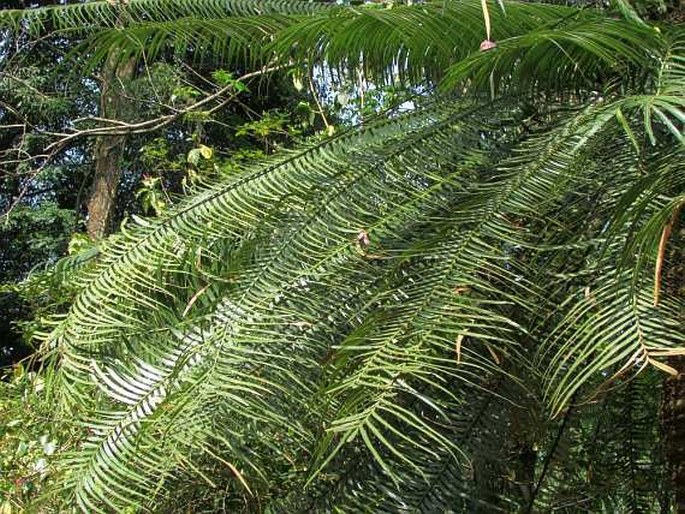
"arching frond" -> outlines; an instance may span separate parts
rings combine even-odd
[[[459,2],[429,2],[390,9],[359,8],[334,10],[317,15],[313,20],[305,19],[290,26],[277,35],[272,46],[274,53],[299,60],[318,62],[347,73],[363,72],[364,76],[376,81],[391,81],[395,78],[408,78],[415,81],[424,78],[440,79],[447,67],[476,52],[485,36],[481,3],[473,1]],[[517,38],[541,26],[554,26],[566,17],[579,13],[560,6],[512,2],[507,4],[506,15],[498,11],[493,14],[492,22],[497,39]]]
[[[570,311],[566,319],[560,324],[558,333],[553,334],[554,342],[549,342],[556,352],[549,366],[553,371],[548,379],[548,393],[552,407],[557,412],[564,407],[580,386],[599,373],[604,372],[608,380],[611,374],[626,375],[636,374],[651,365],[663,370],[671,369],[658,358],[682,354],[683,333],[679,330],[678,309],[671,305],[663,304],[658,309],[654,308],[651,290],[634,292],[629,277],[617,277],[615,284],[604,275],[602,285],[598,290],[591,285],[578,295],[582,298]]]
[[[493,88],[505,92],[531,92],[552,91],[564,93],[593,92],[604,94],[604,89],[614,81],[620,81],[623,87],[629,86],[631,78],[644,79],[640,75],[645,68],[653,64],[654,52],[659,51],[662,43],[658,33],[653,29],[642,25],[604,18],[582,17],[578,14],[568,19],[559,18],[556,23],[536,27],[517,37],[501,38],[494,49],[484,52],[474,52],[467,58],[460,60],[449,69],[443,82],[443,87],[449,89],[459,86],[488,91]]]
[[[470,433],[460,431],[449,412],[467,400],[467,390],[490,391],[499,402],[518,403],[505,389],[491,391],[498,376],[517,384],[519,371],[529,366],[525,349],[545,334],[537,332],[558,307],[543,298],[545,276],[557,272],[552,259],[545,267],[537,234],[526,229],[552,216],[562,221],[576,208],[567,204],[567,189],[596,182],[601,164],[593,160],[618,133],[628,140],[613,113],[599,118],[603,105],[558,114],[540,113],[547,121],[534,136],[524,129],[522,113],[498,103],[473,105],[453,100],[375,123],[251,168],[191,198],[163,220],[143,223],[107,248],[52,342],[62,357],[60,375],[69,405],[87,405],[88,442],[71,460],[74,494],[85,510],[147,503],[145,491],[216,454],[234,467],[242,482],[268,496],[276,467],[299,454],[299,483],[319,487],[330,467],[360,453],[398,485],[411,479],[433,480],[432,461],[467,470]],[[606,329],[581,317],[606,301],[595,288],[583,308],[568,311],[566,325],[589,331],[591,339],[571,335],[563,323],[547,344],[553,350],[548,382],[557,386],[549,401],[556,412],[568,404],[571,395],[605,368],[630,365],[633,354],[609,338],[618,332],[627,345],[634,345],[632,333],[612,320],[623,312],[610,295],[606,297],[608,315],[598,314]],[[639,321],[641,331],[676,344],[677,335],[653,321]],[[593,341],[592,352],[609,352],[578,372],[587,355],[586,341]],[[638,178],[618,160],[614,169],[626,182]],[[655,338],[646,351],[662,352],[662,341]],[[676,315],[662,308],[665,324]],[[478,122],[487,110],[491,123]],[[262,441],[245,444],[260,433]]]
[[[218,19],[230,16],[249,16],[279,13],[310,13],[326,6],[305,1],[291,0],[256,1],[250,0],[173,0],[161,2],[157,0],[135,0],[117,1],[100,0],[61,6],[56,6],[22,9],[0,9],[0,26],[9,27],[18,32],[25,31],[34,36],[51,31],[62,31],[78,33],[96,32],[103,29],[158,22],[172,22],[183,18]]]
[[[124,55],[145,56],[152,60],[169,48],[192,53],[195,57],[224,62],[237,54],[235,49],[263,52],[262,58],[269,61],[275,55],[280,62],[320,63],[348,74],[360,74],[378,83],[398,78],[419,82],[426,79],[439,80],[446,69],[453,65],[447,83],[450,88],[462,79],[489,80],[494,58],[498,80],[527,79],[532,67],[553,63],[557,68],[558,83],[570,90],[570,82],[584,74],[575,72],[587,65],[582,85],[586,86],[602,65],[611,64],[619,74],[626,65],[643,64],[654,44],[655,33],[645,27],[609,20],[595,13],[579,11],[559,6],[513,2],[508,4],[506,14],[497,11],[491,16],[498,47],[493,51],[484,53],[477,50],[485,37],[480,2],[432,2],[381,9],[367,6],[339,7],[303,2],[219,2],[209,0],[198,3],[173,2],[167,7],[154,0],[134,0],[118,6],[106,2],[92,2],[71,6],[6,12],[0,16],[0,25],[18,26],[22,22],[35,31],[49,30],[47,23],[55,24],[59,30],[73,30],[84,33],[85,40],[77,51],[79,56],[88,55],[88,66],[100,63],[110,48],[116,48]]]

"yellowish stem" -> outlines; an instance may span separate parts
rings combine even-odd
[[[665,253],[669,238],[673,228],[679,216],[681,210],[685,202],[680,202],[675,207],[668,223],[664,226],[658,248],[657,258],[655,267],[654,284],[654,306],[657,307],[659,303],[660,297],[662,277],[663,267],[665,257]]]
[[[487,0],[481,0],[481,2],[486,32],[486,39],[489,40],[491,39],[491,28],[490,17],[488,8],[487,4]]]

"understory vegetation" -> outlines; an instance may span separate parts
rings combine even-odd
[[[685,332],[683,322],[685,235],[685,34],[682,5],[658,0],[606,4],[460,0],[332,3],[291,0],[116,0],[0,9],[0,138],[2,230],[0,307],[8,320],[2,357],[8,362],[0,396],[0,512],[243,512],[247,513],[396,512],[685,512]]]

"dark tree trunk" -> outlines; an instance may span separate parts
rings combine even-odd
[[[685,514],[685,356],[675,356],[668,359],[668,364],[677,371],[679,375],[666,378],[664,385],[661,412],[662,433],[664,437],[665,449],[670,471],[675,503],[675,512]],[[685,210],[678,208],[673,215],[669,226],[665,230],[668,240],[664,255],[665,259],[663,281],[664,290],[669,296],[683,302],[685,298],[685,231],[682,229],[685,215]]]
[[[685,513],[685,358],[672,358],[669,363],[680,373],[677,377],[671,377],[666,380],[664,388],[664,396],[662,410],[662,419],[666,442],[666,451],[670,466],[672,483],[675,495],[676,513]]]
[[[88,216],[86,227],[88,235],[94,240],[102,238],[110,230],[116,203],[117,191],[121,175],[120,164],[126,141],[126,135],[101,136],[96,139],[94,150],[94,174],[90,196],[87,205]],[[126,102],[124,94],[126,86],[134,75],[136,61],[132,58],[121,60],[118,49],[114,47],[110,52],[103,66],[100,103],[100,117],[117,120],[121,115]]]

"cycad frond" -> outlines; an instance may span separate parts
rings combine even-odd
[[[259,397],[295,393],[299,388],[312,389],[305,378],[283,373],[290,358],[317,376],[316,364],[331,346],[316,330],[346,317],[349,307],[340,306],[339,320],[312,310],[310,289],[321,290],[331,278],[348,277],[336,294],[353,302],[383,260],[365,256],[355,241],[361,229],[381,238],[386,224],[395,226],[417,212],[397,201],[413,190],[419,204],[430,200],[424,188],[440,176],[416,176],[409,182],[390,167],[388,138],[414,133],[418,143],[433,139],[435,164],[440,154],[437,119],[443,118],[443,138],[462,125],[460,110],[430,110],[364,129],[364,137],[346,137],[280,160],[266,169],[247,173],[230,184],[210,190],[166,221],[140,231],[135,238],[117,248],[103,262],[75,304],[72,317],[60,330],[64,377],[74,385],[94,371],[108,395],[121,404],[103,433],[93,434],[95,463],[111,454],[125,459],[127,449],[115,447],[123,425],[130,427],[128,437],[153,430],[152,423],[141,424],[169,399],[163,394],[179,387],[187,393],[196,386],[209,389],[212,405],[223,406],[237,400],[236,391],[243,391],[237,407],[249,418],[276,421],[281,417],[293,425],[294,405],[285,398],[264,403]],[[204,286],[196,280],[187,283],[187,263],[218,252],[231,260],[233,270],[209,267],[208,277],[224,277],[191,303]],[[114,367],[118,354],[134,352],[145,358],[153,376],[143,379],[144,366],[126,370],[89,369],[89,360],[103,352]],[[204,328],[185,335],[168,324],[174,317],[183,324],[183,314],[190,306],[196,323],[203,319]],[[427,156],[404,139],[394,159],[424,160]],[[184,415],[172,408],[164,408],[180,419],[201,420],[192,405],[184,403]],[[149,450],[150,468],[158,467],[165,452]],[[304,208],[301,196],[324,196],[325,200]],[[209,400],[197,390],[191,396],[206,407]],[[98,492],[79,487],[78,496],[98,496]],[[127,385],[147,382],[150,386],[127,391]],[[253,247],[251,240],[257,234],[267,244]],[[74,394],[82,401],[88,401],[88,388]],[[295,274],[287,283],[278,285],[275,278]],[[303,165],[309,162],[319,170],[316,177]],[[318,241],[311,238],[325,227],[329,228]],[[232,287],[231,272],[242,278]],[[134,473],[128,480],[145,484]],[[126,349],[111,345],[127,340]],[[86,476],[96,471],[79,466]],[[148,317],[149,312],[161,314],[154,321]],[[349,158],[357,160],[357,167],[349,167]],[[96,307],[100,314],[95,318],[90,315]],[[206,314],[207,308],[216,309],[216,314]],[[247,369],[239,362],[249,358]],[[397,199],[390,203],[392,190]]]
[[[620,80],[624,88],[629,86],[631,78],[645,79],[638,75],[653,63],[654,51],[659,51],[661,43],[659,34],[652,29],[641,25],[599,17],[577,15],[569,19],[559,18],[556,23],[535,27],[517,37],[502,38],[493,50],[473,54],[459,61],[449,69],[443,82],[443,88],[450,89],[463,84],[474,89],[488,91],[492,88],[505,93],[519,92],[553,91],[559,93],[573,93],[593,91]]]
[[[553,341],[546,343],[555,348],[556,352],[548,367],[553,371],[547,379],[549,401],[554,412],[559,412],[580,387],[602,371],[609,380],[612,374],[621,375],[637,374],[650,364],[666,371],[670,368],[657,358],[683,354],[682,342],[685,337],[678,322],[678,308],[664,303],[658,309],[654,308],[651,286],[647,291],[635,291],[629,276],[616,277],[615,281],[606,279],[612,274],[600,271],[603,275],[601,288],[597,289],[590,285],[577,295],[582,298],[571,308],[566,318],[559,326],[559,332],[552,335]]]
[[[518,403],[511,387],[492,390],[499,376],[514,385],[528,365],[527,349],[556,307],[544,300],[542,281],[556,269],[540,266],[548,249],[538,249],[538,235],[525,229],[551,217],[565,219],[568,187],[587,187],[601,177],[596,157],[608,139],[626,135],[614,115],[596,116],[603,106],[539,115],[547,120],[542,131],[532,135],[523,129],[521,112],[501,105],[445,101],[401,116],[377,122],[249,169],[189,199],[168,217],[139,226],[105,250],[69,314],[52,338],[62,358],[60,374],[68,403],[85,405],[91,433],[85,446],[72,461],[75,494],[86,510],[95,510],[101,502],[120,509],[127,501],[141,503],[163,469],[171,481],[181,469],[192,469],[216,453],[233,466],[242,482],[268,496],[276,467],[294,453],[301,459],[298,481],[320,488],[329,468],[356,453],[400,484],[415,479],[436,480],[429,464],[436,460],[463,468],[468,462],[469,436],[449,412],[467,399],[468,390],[490,391],[501,402]],[[563,328],[547,345],[558,354],[550,360],[550,383],[559,384],[550,402],[556,411],[564,407],[575,390],[595,377],[594,371],[630,362],[630,356],[607,339],[618,329],[609,321],[606,330],[592,332],[610,353],[626,359],[595,360],[571,382],[566,377],[585,359],[582,335],[565,341]],[[615,171],[628,181],[637,179],[617,159]],[[264,440],[245,448],[251,433],[262,434]],[[652,337],[661,331],[655,323],[645,324]],[[564,348],[578,347],[569,365]],[[619,316],[616,303],[607,296],[612,315]],[[489,111],[491,123],[478,122]]]
[[[481,2],[469,1],[462,2],[429,2],[390,9],[360,8],[334,10],[317,15],[314,20],[305,19],[293,24],[277,35],[271,47],[276,54],[329,66],[345,73],[356,73],[362,71],[365,77],[371,77],[375,81],[392,80],[397,77],[418,80],[428,78],[439,79],[449,66],[478,51],[479,46],[485,37]],[[541,26],[553,26],[565,18],[579,13],[564,7],[540,4],[535,5],[519,2],[509,2],[505,15],[498,11],[493,13],[492,21],[497,38],[502,40],[515,39]]]
[[[0,9],[0,26],[13,28],[16,32],[25,31],[34,36],[45,32],[60,31],[79,33],[95,32],[103,29],[155,22],[169,22],[185,18],[218,19],[230,16],[249,16],[279,13],[310,13],[325,6],[304,1],[292,0],[198,0],[194,1],[186,0],[139,0],[113,1],[103,0],[68,5],[21,9]]]
[[[29,31],[72,30],[84,34],[85,40],[73,55],[88,55],[87,64],[92,66],[101,61],[112,47],[123,54],[155,58],[168,48],[194,53],[195,57],[223,61],[235,54],[235,48],[258,50],[263,59],[327,65],[345,73],[362,74],[378,83],[399,78],[417,82],[440,79],[447,68],[454,65],[448,84],[476,76],[478,82],[491,73],[495,57],[497,78],[524,78],[532,66],[553,63],[561,80],[570,81],[577,66],[594,66],[585,70],[586,82],[597,72],[597,66],[642,63],[652,46],[654,32],[641,26],[612,21],[591,12],[583,12],[559,6],[508,2],[506,15],[498,11],[491,16],[498,48],[484,56],[478,49],[485,36],[480,2],[472,1],[452,3],[434,2],[385,9],[363,6],[345,8],[297,1],[264,2],[204,0],[198,3],[179,1],[133,0],[116,6],[108,2],[92,2],[71,6],[2,12],[0,26],[27,27]],[[520,66],[509,66],[527,55],[533,60],[522,59]],[[470,71],[464,77],[464,65]]]

